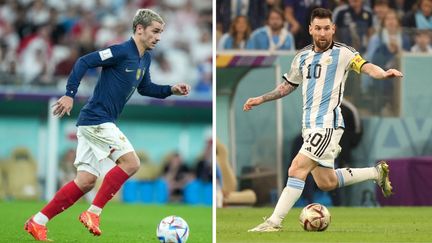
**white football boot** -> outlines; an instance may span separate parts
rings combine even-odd
[[[250,232],[277,232],[281,230],[281,225],[279,225],[275,224],[268,219],[264,218],[264,222],[249,230],[247,231]]]

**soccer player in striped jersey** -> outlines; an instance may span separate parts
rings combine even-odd
[[[332,14],[329,9],[318,8],[312,11],[309,30],[314,43],[300,50],[294,58],[289,73],[283,75],[284,81],[274,90],[261,96],[248,99],[244,105],[244,111],[248,111],[265,102],[281,98],[291,93],[302,83],[303,107],[303,123],[302,128],[303,144],[299,152],[293,160],[288,172],[289,177],[286,186],[283,190],[272,215],[262,223],[248,231],[255,232],[271,232],[280,230],[282,221],[302,193],[307,175],[311,173],[316,183],[321,190],[328,191],[337,188],[368,180],[375,180],[382,190],[385,197],[392,195],[392,189],[388,175],[389,171],[387,163],[383,161],[379,162],[375,167],[363,168],[352,168],[334,169],[334,161],[341,149],[338,144],[343,132],[344,124],[340,106],[343,96],[344,87],[348,72],[352,70],[358,73],[365,73],[376,79],[383,79],[403,76],[400,71],[393,69],[385,71],[381,68],[364,60],[356,50],[342,43],[334,42],[335,25],[332,21]]]
[[[99,216],[107,202],[112,198],[128,178],[134,174],[139,168],[140,162],[132,146],[126,137],[115,124],[115,122],[129,99],[136,89],[140,95],[161,98],[165,98],[171,95],[187,95],[190,90],[190,86],[186,84],[166,85],[158,85],[151,82],[149,70],[151,59],[150,52],[160,40],[165,23],[157,13],[149,9],[139,9],[134,17],[132,26],[133,32],[132,38],[120,44],[111,46],[103,50],[90,53],[78,59],[69,77],[66,88],[66,94],[55,103],[53,114],[59,117],[70,113],[81,79],[89,68],[103,67],[92,96],[81,110],[77,122],[78,129],[77,134],[78,141],[75,164],[77,171],[77,175],[75,179],[62,187],[42,210],[29,219],[25,224],[25,228],[36,240],[47,241],[47,230],[46,223],[55,216],[68,208],[94,187],[96,180],[100,175],[103,160],[108,157],[117,163],[107,174],[90,207],[80,215],[79,219],[92,234],[99,236],[102,232],[99,227]]]

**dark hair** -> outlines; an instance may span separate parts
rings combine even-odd
[[[330,18],[328,19],[332,20],[332,14],[331,10],[323,8],[316,8],[312,11],[310,19],[310,23],[311,22],[316,18],[324,19],[326,18]]]
[[[252,31],[251,28],[249,21],[247,17],[242,15],[240,15],[235,17],[230,26],[229,32],[232,37],[233,35],[234,39],[236,39],[235,37],[237,33],[237,31],[235,28],[235,26],[240,19],[245,19],[247,26],[247,27],[244,38],[245,38],[245,40],[249,39],[249,37]],[[238,43],[235,43],[236,46]],[[236,42],[236,40],[234,41]]]
[[[266,20],[268,21],[268,20],[270,16],[272,12],[273,14],[273,12],[277,14],[281,17],[283,21],[285,21],[285,17],[284,13],[280,8],[274,7],[270,9],[267,16]]]

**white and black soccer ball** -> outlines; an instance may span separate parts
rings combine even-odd
[[[303,209],[300,214],[299,218],[300,224],[305,231],[323,231],[327,229],[330,224],[331,220],[331,216],[329,210],[324,206],[318,203],[312,203],[303,208]]]
[[[164,218],[160,222],[157,228],[156,233],[160,243],[184,243],[187,241],[189,234],[189,227],[186,221],[180,217],[172,215]]]

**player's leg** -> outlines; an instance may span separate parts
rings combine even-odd
[[[128,178],[136,172],[139,168],[140,163],[138,157],[134,151],[125,154],[120,157],[116,160],[117,165],[112,168],[105,176],[101,186],[98,191],[90,207],[79,216],[79,219],[90,232],[96,236],[100,236],[102,232],[99,227],[100,217],[102,210],[107,203],[111,200]]]
[[[392,192],[392,187],[389,178],[389,169],[387,163],[384,161],[380,161],[375,167],[357,168],[341,168],[335,170],[321,167],[317,167],[312,173],[317,184],[319,188],[325,191],[333,190],[338,187],[342,187],[347,186],[361,182],[369,180],[375,180],[378,185],[380,186],[385,197],[391,196]]]
[[[319,188],[324,191],[329,191],[333,190],[338,187],[338,177],[337,177],[334,169],[321,166],[317,166],[314,170],[311,171],[312,177],[313,175],[314,180],[318,187]]]
[[[138,157],[134,151],[125,154],[118,158],[116,162],[117,165],[115,166],[106,174],[101,186],[96,195],[92,205],[96,210],[88,209],[91,211],[99,215],[102,209],[106,204],[117,192],[127,179],[131,176],[136,173],[140,166],[140,162]]]
[[[101,159],[106,158],[107,155],[109,157],[118,164],[112,168],[105,176],[103,181],[90,207],[80,215],[79,219],[89,231],[95,235],[99,235],[102,233],[99,227],[99,217],[105,205],[111,200],[128,178],[132,175],[139,169],[140,161],[132,146],[124,134],[112,123],[104,123],[96,127],[97,133],[94,133],[95,129],[87,129],[83,130],[84,134],[90,139],[97,140],[91,144],[93,152]]]
[[[360,168],[342,168],[334,170],[334,161],[341,149],[339,143],[341,137],[343,133],[343,129],[325,129],[327,130],[326,134],[329,134],[330,140],[322,146],[318,141],[320,140],[316,138],[320,136],[311,135],[311,145],[315,144],[319,145],[312,148],[311,151],[305,151],[312,156],[318,156],[314,159],[321,165],[312,170],[312,174],[317,185],[321,190],[328,191],[332,190],[336,188],[350,185],[368,180],[375,180],[381,187],[385,196],[390,196],[392,188],[388,176],[388,165],[383,161],[379,163],[374,167]],[[321,140],[326,141],[325,137]],[[318,148],[317,151],[313,149]]]
[[[295,203],[301,196],[306,178],[310,171],[314,169],[317,165],[317,163],[305,155],[300,153],[294,158],[288,171],[288,175],[289,175],[286,186],[283,190],[272,215],[263,223],[248,231],[251,232],[268,232],[279,231],[281,227],[280,225],[283,220],[290,210]]]
[[[37,240],[47,240],[47,230],[46,226],[47,222],[60,213],[64,211],[71,206],[80,198],[87,192],[92,189],[96,181],[97,177],[87,172],[79,171],[75,179],[65,185],[56,193],[54,197],[41,211],[36,214],[25,223],[25,229]]]

